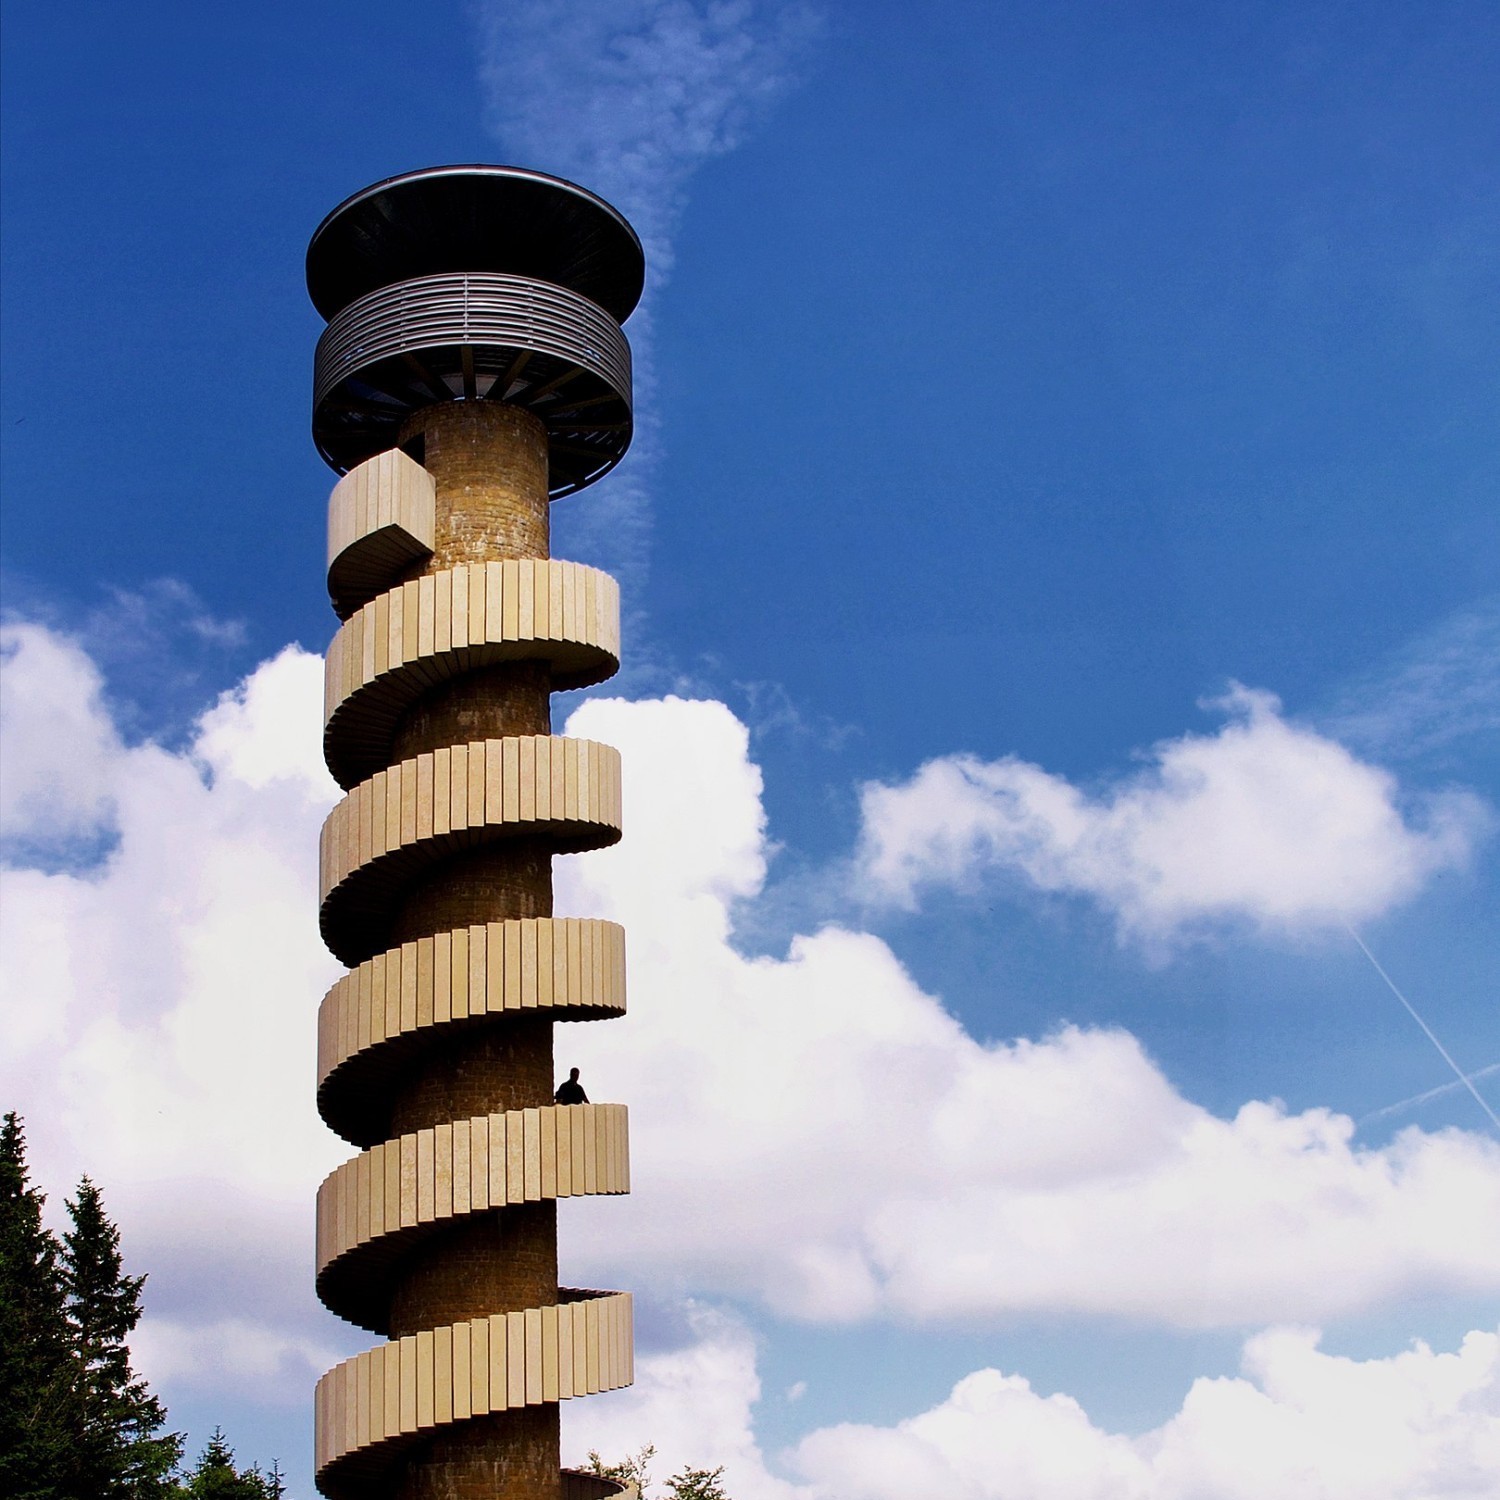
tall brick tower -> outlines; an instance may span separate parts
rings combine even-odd
[[[309,295],[328,323],[316,350],[313,432],[320,453],[339,474],[329,505],[328,587],[341,623],[327,657],[325,758],[345,793],[321,832],[320,923],[328,947],[349,969],[324,999],[319,1018],[319,1108],[327,1124],[361,1151],[324,1181],[317,1201],[317,1290],[329,1309],[387,1340],[327,1372],[316,1396],[316,1483],[332,1500],[595,1500],[620,1487],[559,1470],[559,1400],[629,1384],[633,1372],[629,1294],[558,1288],[557,1199],[629,1190],[626,1108],[613,1103],[554,1104],[553,1022],[610,1018],[624,1012],[624,934],[612,922],[552,917],[551,856],[606,845],[619,838],[620,774],[613,748],[551,735],[550,694],[603,681],[618,668],[618,590],[606,574],[549,556],[549,501],[595,481],[623,457],[632,433],[630,353],[620,325],[638,303],[645,269],[639,241],[626,221],[598,197],[559,179],[509,167],[463,166],[422,170],[375,184],[340,204],[316,230],[306,258]]]

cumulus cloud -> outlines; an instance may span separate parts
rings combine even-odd
[[[188,1319],[221,1308],[229,1281],[272,1319],[307,1319],[313,1306],[301,1269],[311,1258],[309,1202],[321,1174],[343,1154],[314,1115],[311,1080],[317,998],[339,969],[320,945],[316,924],[316,829],[336,790],[318,760],[322,664],[290,646],[212,707],[182,750],[123,742],[101,700],[97,671],[77,645],[41,626],[15,626],[6,667],[6,767],[22,784],[7,806],[10,856],[0,875],[0,967],[4,973],[0,1095],[27,1117],[33,1170],[56,1202],[84,1170],[102,1185],[133,1262],[152,1268],[152,1307]],[[107,816],[115,841],[91,863],[57,863],[50,847]]]
[[[1489,1500],[1500,1468],[1500,1335],[1473,1331],[1450,1353],[1420,1344],[1391,1357],[1356,1360],[1323,1353],[1316,1331],[1274,1327],[1246,1341],[1240,1376],[1195,1380],[1178,1411],[1162,1426],[1137,1437],[1101,1429],[1073,1397],[1041,1394],[1023,1376],[985,1368],[960,1379],[943,1403],[894,1425],[844,1424],[813,1430],[788,1452],[767,1458],[753,1436],[753,1411],[760,1394],[753,1339],[746,1327],[720,1314],[699,1312],[691,1344],[638,1361],[636,1387],[622,1396],[565,1408],[565,1442],[577,1459],[590,1447],[614,1458],[649,1438],[659,1449],[654,1472],[662,1476],[682,1466],[725,1466],[724,1485],[739,1500],[901,1500],[939,1494],[958,1500],[1316,1500]]]
[[[1185,735],[1153,746],[1148,764],[1096,796],[1037,765],[1010,758],[989,762],[965,754],[934,759],[902,785],[868,784],[863,791],[859,871],[870,894],[913,907],[924,887],[970,887],[989,874],[1015,875],[1041,891],[1086,896],[1114,917],[1122,933],[1156,943],[1229,921],[1270,933],[1303,933],[1373,918],[1415,895],[1436,872],[1462,866],[1493,821],[1483,802],[1461,790],[1406,798],[1391,773],[1358,759],[1339,743],[1285,718],[1274,695],[1237,686],[1215,704],[1228,720],[1215,735]]]
[[[630,935],[631,1015],[622,1021],[561,1029],[558,1064],[582,1066],[593,1096],[630,1102],[636,1170],[631,1198],[563,1206],[565,1275],[585,1284],[636,1286],[669,1300],[682,1293],[739,1296],[802,1319],[978,1320],[1020,1311],[1094,1313],[1187,1327],[1327,1318],[1418,1294],[1493,1293],[1500,1285],[1500,1148],[1475,1134],[1408,1130],[1380,1150],[1359,1149],[1343,1116],[1252,1100],[1226,1120],[1187,1100],[1127,1032],[1071,1027],[1037,1038],[977,1042],[872,934],[834,927],[797,937],[783,955],[746,956],[733,945],[733,913],[763,890],[769,849],[761,785],[744,726],[720,703],[673,700],[585,702],[568,728],[623,748],[628,838],[615,849],[558,861],[559,909],[622,919]],[[112,807],[117,842],[87,870],[14,862],[3,871],[0,1092],[28,1117],[38,1178],[59,1194],[86,1169],[102,1184],[137,1264],[149,1267],[167,1368],[192,1364],[170,1350],[211,1348],[226,1285],[236,1286],[238,1312],[293,1348],[359,1341],[314,1310],[307,1276],[313,1188],[345,1150],[315,1120],[311,1079],[317,999],[337,969],[318,944],[314,915],[316,830],[334,792],[318,759],[319,664],[290,647],[208,711],[181,750],[124,742],[110,725],[85,663],[56,637],[37,644],[72,667],[73,713],[100,756],[81,804]],[[15,695],[17,742],[34,748],[52,735],[49,696]],[[239,1353],[198,1378],[223,1384]]]
[[[595,1091],[630,1101],[637,1171],[632,1199],[582,1212],[594,1239],[567,1235],[635,1284],[737,1293],[807,1319],[966,1318],[1023,1310],[1077,1310],[1191,1327],[1330,1317],[1430,1288],[1475,1290],[1500,1284],[1489,1246],[1500,1238],[1500,1146],[1474,1134],[1406,1132],[1380,1151],[1357,1148],[1347,1117],[1253,1101],[1225,1120],[1186,1100],[1127,1032],[1069,1027],[1037,1039],[980,1043],[919,986],[878,937],[833,926],[795,938],[785,956],[745,957],[731,942],[735,903],[754,899],[764,879],[766,842],[759,782],[743,726],[719,703],[668,700],[590,700],[571,717],[568,731],[618,744],[624,753],[627,838],[617,847],[558,864],[560,906],[625,922],[631,950],[631,1017],[560,1033],[559,1062],[581,1064]]]
[[[77,644],[37,624],[18,621],[0,626],[0,665],[6,690],[0,698],[0,837],[8,847],[21,843],[34,847],[96,834],[108,823],[113,812],[109,770],[120,749],[115,727],[103,707],[103,682],[96,664]]]
[[[563,1462],[579,1466],[592,1450],[611,1463],[649,1443],[658,1450],[649,1472],[660,1479],[686,1467],[709,1469],[724,1465],[729,1492],[739,1500],[798,1500],[801,1490],[770,1472],[754,1433],[754,1407],[761,1393],[754,1337],[742,1321],[712,1306],[689,1304],[686,1310],[690,1339],[680,1346],[637,1356],[635,1385],[606,1397],[563,1404]]]
[[[252,1394],[267,1403],[303,1407],[316,1380],[348,1352],[335,1341],[322,1342],[288,1333],[248,1318],[230,1318],[209,1322],[186,1323],[163,1317],[146,1318],[132,1341],[133,1364],[151,1386],[190,1385],[197,1390],[242,1397]]]

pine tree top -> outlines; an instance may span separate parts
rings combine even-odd
[[[68,1399],[72,1387],[73,1363],[61,1281],[61,1248],[42,1222],[43,1195],[29,1184],[25,1136],[19,1117],[11,1111],[0,1125],[0,1494],[20,1500],[51,1494],[48,1478],[66,1461],[71,1444]]]
[[[7,1500],[44,1500],[88,1496],[92,1500],[282,1500],[285,1486],[277,1464],[265,1475],[256,1464],[239,1471],[222,1430],[216,1429],[192,1471],[179,1474],[183,1437],[164,1431],[165,1408],[132,1368],[127,1338],[141,1320],[144,1276],[124,1273],[118,1228],[108,1217],[98,1187],[85,1175],[67,1206],[71,1226],[60,1240],[42,1224],[43,1195],[29,1184],[24,1128],[12,1111],[0,1119],[0,1496]]]
[[[257,1464],[243,1471],[236,1468],[233,1451],[220,1428],[215,1427],[197,1462],[187,1476],[179,1493],[186,1500],[280,1500],[283,1490],[279,1468],[274,1465],[270,1475],[263,1475]]]

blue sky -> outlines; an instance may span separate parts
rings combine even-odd
[[[728,1462],[737,1500],[872,1496],[908,1460],[960,1493],[1095,1494],[1240,1495],[1207,1459],[1284,1397],[1333,1495],[1481,1495],[1482,1423],[1496,1420],[1497,1133],[1351,940],[1353,925],[1495,1109],[1497,1038],[1500,595],[1496,593],[1498,24],[1482,4],[1175,6],[632,2],[411,8],[11,5],[5,35],[4,449],[7,1101],[22,1107],[54,1203],[88,1169],[152,1280],[142,1359],[195,1442],[220,1421],[246,1457],[279,1458],[309,1495],[307,1379],[355,1340],[311,1306],[297,1209],[339,1153],[311,1116],[311,1065],[289,1064],[330,972],[315,943],[309,857],[329,794],[316,769],[316,653],[332,634],[320,576],[327,473],[307,438],[315,316],[300,282],[305,240],[328,207],[374,178],[441,161],[507,160],[575,176],[629,213],[652,251],[647,303],[632,322],[643,423],[621,471],[555,510],[555,551],[615,570],[629,610],[626,670],[579,719],[638,766],[625,851],[559,875],[565,899],[629,923],[633,1019],[576,1044],[634,1108],[638,1193],[564,1220],[581,1268],[641,1293],[641,1383],[568,1415],[580,1442],[658,1441],[677,1461]],[[1420,1385],[1445,1357],[1479,1383],[1414,1476],[1351,1474],[1341,1377]],[[712,1181],[672,1143],[684,1124],[734,1161]],[[716,1070],[733,1050],[759,1060],[763,1111]],[[840,1196],[781,1136],[835,1145]],[[1054,1393],[1081,1402],[1086,1429],[1052,1431]],[[1100,1455],[1082,1478],[1046,1466],[1062,1450]],[[1418,1419],[1360,1397],[1389,1430]],[[1288,1329],[1322,1330],[1323,1365]],[[675,818],[685,784],[711,813]],[[277,1123],[245,1145],[260,1100]]]

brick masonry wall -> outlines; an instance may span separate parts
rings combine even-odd
[[[436,1253],[427,1253],[407,1268],[392,1301],[390,1335],[395,1337],[498,1312],[519,1311],[557,1301],[556,1217],[554,1202],[516,1205],[504,1211],[455,1224],[434,1238]]]
[[[401,1490],[401,1500],[527,1500],[560,1494],[558,1408],[555,1404],[525,1408],[476,1420],[463,1431],[434,1439],[410,1467],[407,1482]]]
[[[401,434],[403,447],[421,443],[421,461],[436,483],[434,554],[409,574],[414,577],[467,563],[549,555],[547,438],[540,420],[514,407],[469,400],[436,405],[414,414]],[[392,1337],[480,1316],[549,1304],[557,1299],[556,1204],[550,1201],[509,1207],[453,1226],[417,1245],[397,1281],[389,1314]],[[494,1016],[437,1041],[404,1069],[393,1094],[392,1134],[414,1131],[447,1120],[550,1103],[553,1085],[552,1022],[535,1016]],[[395,1492],[401,1500],[557,1500],[560,1486],[557,1406],[545,1405],[467,1422],[405,1455]],[[475,923],[552,914],[550,849],[544,839],[515,839],[463,851],[411,882],[393,918],[392,944]],[[448,745],[507,736],[550,733],[550,677],[541,662],[517,662],[474,671],[428,692],[409,709],[395,732],[392,762]]]

